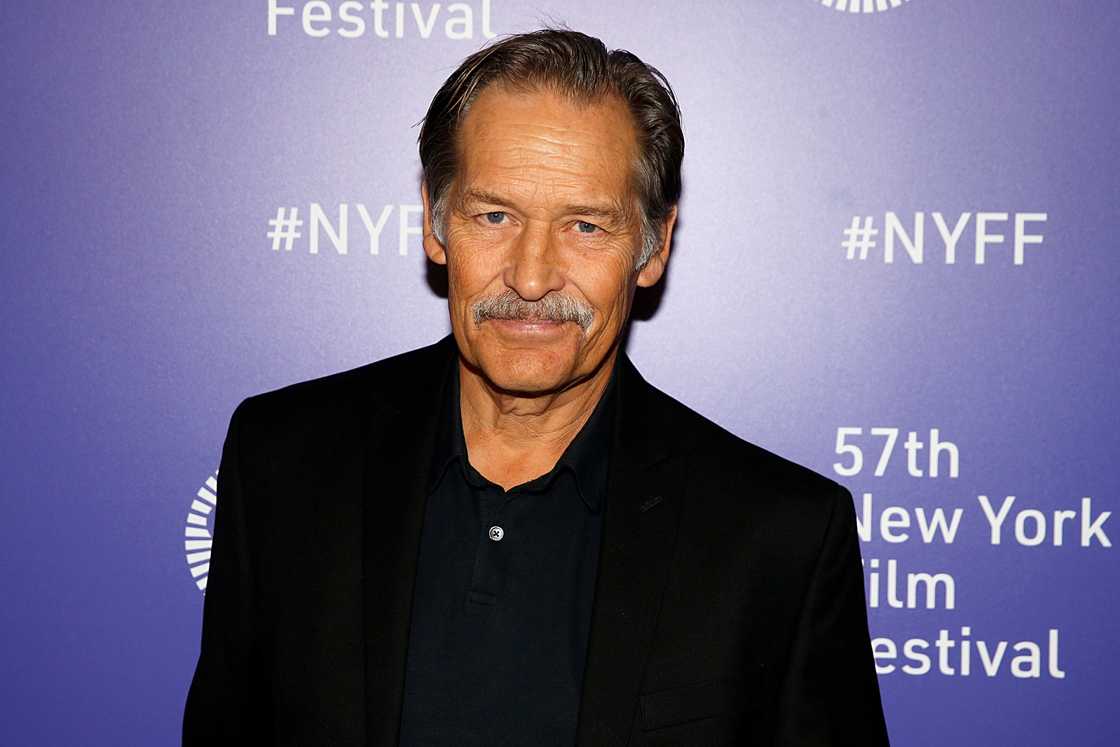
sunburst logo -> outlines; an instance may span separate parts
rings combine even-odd
[[[853,13],[871,13],[884,11],[899,7],[910,0],[817,0],[820,5],[837,11]]]
[[[205,592],[210,564],[212,540],[213,516],[217,501],[217,469],[199,488],[187,514],[184,539],[186,559],[191,575],[198,589]]]

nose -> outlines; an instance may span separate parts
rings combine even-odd
[[[504,283],[526,301],[536,301],[552,291],[559,291],[564,285],[563,274],[558,263],[557,248],[548,223],[544,221],[529,221],[512,244],[503,276]]]

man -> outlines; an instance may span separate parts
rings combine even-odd
[[[886,744],[886,735],[870,649],[852,497],[843,487],[733,436],[646,383],[620,348],[636,288],[656,285],[666,268],[677,211],[683,142],[677,105],[665,80],[637,58],[577,32],[548,30],[506,38],[468,58],[435,95],[420,134],[426,254],[447,269],[451,335],[428,348],[244,400],[234,412],[223,450],[201,653],[185,711],[184,742],[377,745]]]

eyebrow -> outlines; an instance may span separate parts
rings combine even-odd
[[[569,204],[563,207],[564,214],[570,214],[585,215],[591,217],[607,218],[625,224],[626,212],[619,207],[611,205]],[[496,205],[504,207],[515,207],[511,201],[499,195],[479,189],[471,188],[463,193],[460,199],[460,204],[471,202],[478,202]]]
[[[479,202],[497,205],[505,207],[513,207],[512,203],[498,195],[482,190],[472,188],[467,190],[461,195],[459,200],[460,204],[471,202]]]

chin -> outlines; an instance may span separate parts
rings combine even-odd
[[[496,387],[509,392],[534,393],[544,393],[564,387],[573,375],[574,362],[566,355],[557,355],[556,351],[542,349],[520,348],[522,349],[485,351],[478,358],[484,376]]]
[[[472,354],[466,362],[475,369],[494,387],[510,392],[543,393],[563,388],[575,377],[580,353],[580,341],[567,336],[557,339],[510,339],[502,335],[491,334],[489,330],[484,329],[468,344]]]

